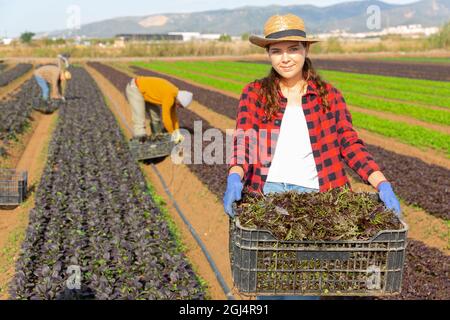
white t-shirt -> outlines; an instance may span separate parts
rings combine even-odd
[[[306,121],[302,107],[293,105],[288,105],[285,110],[275,151],[266,182],[280,182],[292,184],[305,187],[319,189],[318,175],[313,153]]]

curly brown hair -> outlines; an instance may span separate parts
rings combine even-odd
[[[271,119],[280,109],[278,92],[279,88],[280,76],[276,70],[272,67],[267,77],[261,79],[261,94],[266,98],[266,102],[264,106],[265,113],[267,118]],[[328,99],[327,83],[323,80],[321,78],[314,68],[310,58],[306,57],[302,72],[303,73],[303,77],[306,81],[311,80],[316,84],[319,97],[322,103],[322,110],[325,112],[330,109]]]

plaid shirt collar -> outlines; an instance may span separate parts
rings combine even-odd
[[[317,95],[318,97],[318,89],[316,84],[312,80],[308,80],[307,83],[307,89],[305,95],[306,96],[313,94],[311,95]],[[278,79],[275,81],[277,82],[278,90],[279,97],[281,101],[287,102],[287,98],[283,95],[280,85],[280,80]]]

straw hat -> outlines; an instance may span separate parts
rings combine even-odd
[[[292,14],[288,14],[286,15],[275,15],[269,18],[266,23],[264,29],[264,37],[260,37],[255,35],[250,36],[249,41],[254,44],[261,47],[265,47],[271,44],[284,41],[303,41],[313,43],[321,41],[318,39],[307,37],[304,22],[301,18]]]

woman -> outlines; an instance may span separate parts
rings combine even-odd
[[[250,191],[264,194],[294,190],[300,192],[324,192],[331,189],[350,185],[344,170],[344,161],[361,177],[364,182],[371,185],[377,190],[386,207],[393,210],[400,216],[401,212],[400,205],[389,183],[357,134],[352,127],[352,120],[344,99],[340,92],[330,84],[323,81],[314,69],[308,56],[310,45],[319,40],[307,38],[303,20],[295,15],[290,14],[283,16],[277,15],[269,18],[265,26],[264,37],[250,36],[250,42],[266,49],[273,68],[267,77],[249,84],[244,88],[239,104],[236,130],[233,143],[233,150],[224,200],[225,212],[233,217],[232,203],[241,199],[241,194],[244,186]]]
[[[233,142],[233,150],[227,183],[227,188],[223,200],[226,213],[233,217],[232,203],[241,199],[243,189],[264,194],[289,191],[306,192],[323,192],[350,184],[344,170],[344,161],[361,177],[364,182],[371,185],[377,190],[386,207],[395,211],[399,217],[401,213],[400,205],[389,183],[353,128],[351,117],[341,93],[331,85],[323,81],[314,69],[308,55],[310,45],[319,41],[307,37],[303,20],[294,15],[289,14],[285,16],[276,15],[268,19],[264,31],[265,37],[250,36],[250,42],[266,49],[273,68],[267,77],[249,84],[244,88],[239,104],[236,130]],[[268,299],[318,299],[313,297],[272,297]]]

